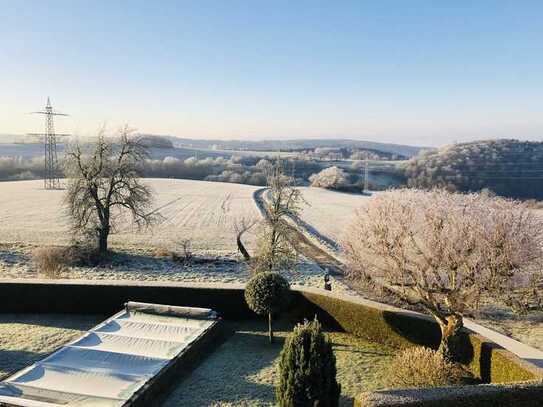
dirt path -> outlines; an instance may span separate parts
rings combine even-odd
[[[292,226],[292,239],[291,243],[296,247],[299,253],[312,260],[320,267],[324,270],[327,270],[331,275],[342,276],[344,275],[342,263],[312,242],[310,240],[298,227]],[[264,194],[267,188],[262,188],[257,190],[253,193],[253,197],[257,206],[263,217],[267,217],[268,214],[264,204]],[[293,220],[295,224],[297,221]]]

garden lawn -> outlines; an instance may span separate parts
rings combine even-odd
[[[277,364],[284,341],[293,326],[285,322],[276,323],[276,342],[272,345],[268,343],[266,322],[262,321],[248,321],[237,323],[228,323],[236,333],[216,349],[188,376],[177,384],[165,402],[166,407],[189,405],[193,407],[222,406],[272,406],[275,402],[275,384],[278,379]],[[383,377],[394,351],[394,349],[358,338],[346,333],[326,333],[332,342],[337,361],[338,379],[342,387],[341,406],[352,406],[352,398],[358,393],[383,387]]]
[[[68,342],[78,337],[85,331],[91,328],[104,319],[104,316],[63,314],[0,314],[0,377],[2,378],[29,365],[51,353]]]

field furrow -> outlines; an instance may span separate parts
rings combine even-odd
[[[162,221],[149,230],[138,231],[125,221],[119,225],[117,234],[111,236],[112,246],[127,247],[140,246],[174,248],[181,240],[190,239],[195,250],[224,253],[236,251],[235,239],[232,227],[235,217],[248,216],[258,217],[259,213],[252,198],[252,194],[256,187],[236,184],[172,179],[149,179],[145,181],[151,185],[155,194],[154,208],[162,217]],[[43,190],[42,181],[19,181],[0,183],[0,243],[16,243],[36,245],[46,245],[68,244],[71,238],[69,231],[69,220],[65,214],[62,205],[64,191]],[[255,243],[251,235],[246,235],[246,241],[250,248]]]

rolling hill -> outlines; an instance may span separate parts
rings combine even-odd
[[[490,190],[499,195],[515,198],[528,199],[543,199],[543,143],[503,139],[481,141],[451,145],[438,150],[425,152],[414,158],[407,163],[405,169],[409,186],[422,188],[443,187],[452,190],[465,192],[486,189]]]

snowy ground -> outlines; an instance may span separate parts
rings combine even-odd
[[[163,218],[161,223],[146,231],[136,231],[128,225],[120,228],[119,233],[111,236],[111,245],[119,247],[156,247],[169,248],[176,247],[182,239],[191,239],[194,250],[202,250],[227,253],[235,251],[235,239],[232,227],[234,219],[239,216],[260,216],[252,198],[253,191],[258,187],[235,184],[199,181],[168,179],[148,179],[147,181],[154,190],[156,199],[154,206]],[[15,181],[0,183],[0,242],[5,243],[38,244],[68,244],[70,240],[69,223],[62,207],[63,190],[44,190],[42,181]],[[249,234],[247,245],[251,246],[254,240]]]
[[[351,223],[355,215],[356,210],[364,205],[369,196],[364,195],[339,192],[319,188],[309,187],[302,187],[301,189],[304,199],[308,204],[301,204],[301,220],[309,224],[320,234],[327,238],[339,243],[347,226]]]
[[[258,187],[237,184],[167,179],[148,179],[155,193],[155,208],[163,216],[163,221],[149,230],[139,232],[127,226],[111,237],[110,245],[116,253],[111,261],[98,267],[70,267],[63,272],[62,278],[152,281],[218,282],[246,282],[249,276],[247,267],[236,254],[235,236],[232,226],[235,219],[240,216],[261,218],[253,199],[253,193]],[[63,191],[49,191],[43,190],[41,181],[0,182],[0,278],[31,278],[42,277],[32,260],[32,251],[39,247],[68,245],[71,241],[67,219],[62,210]],[[287,275],[289,280],[295,284],[323,287],[323,271],[311,260],[302,258],[298,267]],[[218,261],[205,264],[182,265],[167,256],[168,251],[181,252],[179,241],[190,238],[195,257],[216,256]],[[254,246],[255,236],[249,233],[244,236],[244,241],[250,250]],[[346,291],[346,285],[334,280],[334,289]]]

